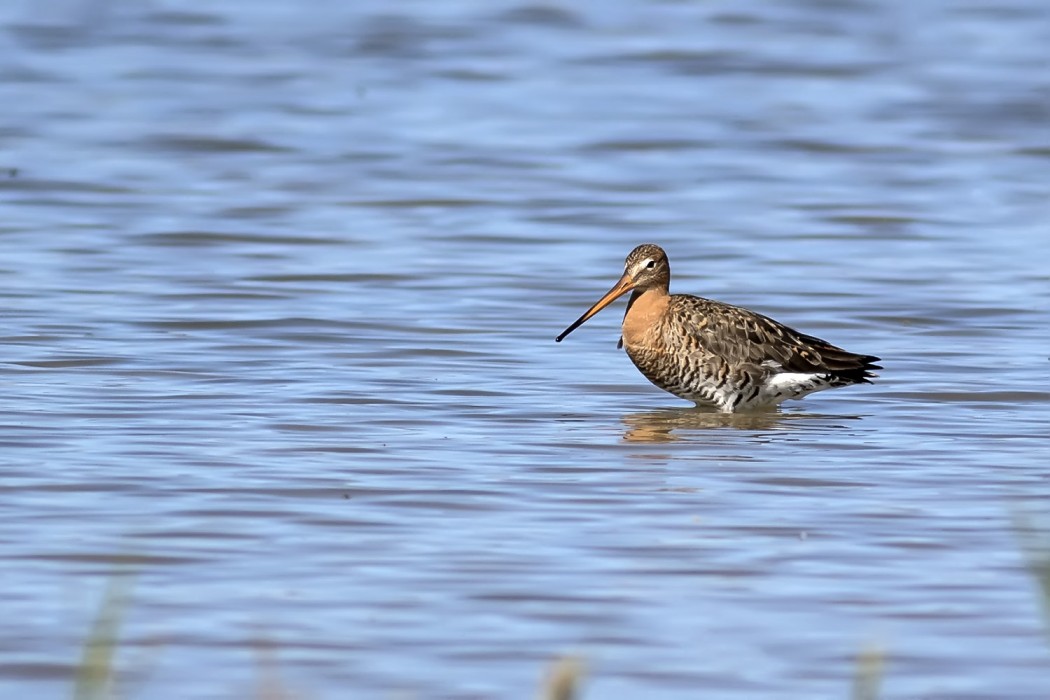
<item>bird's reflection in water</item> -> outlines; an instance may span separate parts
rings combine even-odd
[[[690,433],[714,429],[735,429],[753,431],[768,431],[789,429],[805,423],[806,427],[815,427],[834,430],[845,427],[839,421],[856,420],[857,416],[835,416],[805,413],[784,412],[776,410],[727,414],[703,408],[689,407],[628,414],[621,416],[626,429],[623,438],[626,442],[653,443],[663,443],[689,439]]]

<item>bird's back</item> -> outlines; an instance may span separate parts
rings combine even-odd
[[[729,411],[777,404],[786,399],[799,398],[818,390],[871,381],[878,357],[849,352],[819,338],[801,333],[764,315],[736,306],[696,296],[679,294],[670,296],[660,323],[654,325],[645,339],[626,343],[628,354],[642,373],[659,387],[683,398]]]

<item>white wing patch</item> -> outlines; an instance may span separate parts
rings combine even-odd
[[[781,372],[770,376],[765,386],[772,393],[795,395],[804,392],[808,393],[822,383],[823,375],[812,373]]]
[[[829,376],[827,374],[815,373],[785,372],[781,364],[773,360],[767,360],[762,363],[763,367],[773,372],[766,380],[762,389],[762,395],[767,401],[778,403],[784,400],[800,398],[819,390],[830,388]]]

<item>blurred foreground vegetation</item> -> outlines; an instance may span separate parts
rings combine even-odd
[[[75,675],[74,700],[114,700],[124,697],[117,685],[116,661],[120,645],[119,635],[122,616],[130,604],[133,577],[124,573],[112,576],[83,646]],[[1030,517],[1016,516],[1015,521],[1017,536],[1029,572],[1035,581],[1043,615],[1043,627],[1050,645],[1050,528],[1036,526]],[[551,662],[543,675],[537,695],[538,700],[581,700],[586,668],[584,659],[576,656],[561,656]],[[854,671],[851,700],[878,700],[887,656],[879,647],[869,646],[858,655]],[[286,688],[280,679],[277,648],[261,640],[256,647],[259,666],[256,697],[260,700],[291,700],[304,697]]]

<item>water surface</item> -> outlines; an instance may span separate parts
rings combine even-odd
[[[858,652],[871,644],[885,650],[885,698],[1047,698],[1047,628],[1014,524],[1017,513],[1046,518],[1050,350],[1047,200],[1050,17],[1042,2],[689,3],[334,3],[220,2],[203,7],[88,1],[8,4],[1,10],[0,271],[4,326],[0,551],[6,633],[0,641],[0,688],[7,697],[69,698],[83,645],[111,578],[133,574],[116,661],[122,698],[258,697],[262,683],[311,697],[503,698],[531,696],[550,658],[575,653],[588,661],[587,698],[847,698]],[[676,289],[747,306],[855,351],[882,356],[885,369],[878,384],[818,394],[771,415],[725,417],[695,411],[649,385],[615,347],[621,306],[602,313],[558,346],[552,339],[614,282],[631,247],[651,240],[670,253]]]

